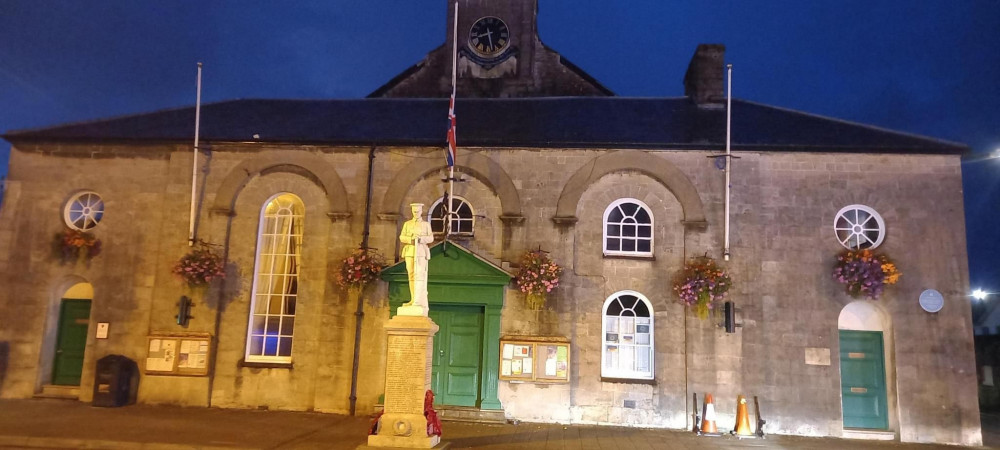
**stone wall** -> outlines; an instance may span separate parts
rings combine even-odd
[[[469,165],[455,191],[472,203],[477,215],[475,238],[465,243],[478,254],[506,268],[526,249],[546,249],[567,271],[543,311],[525,310],[521,293],[508,289],[502,317],[502,335],[563,335],[571,340],[571,381],[560,385],[500,382],[499,396],[508,417],[523,420],[687,428],[692,416],[691,394],[714,393],[722,429],[733,423],[736,394],[758,395],[769,432],[837,436],[842,434],[837,321],[841,309],[852,300],[831,277],[833,257],[841,248],[832,231],[834,216],[842,206],[861,203],[876,209],[886,221],[887,238],[880,248],[896,260],[904,276],[877,302],[891,320],[892,367],[888,367],[890,426],[901,440],[976,444],[980,439],[970,312],[964,296],[968,286],[959,157],[867,154],[742,152],[733,165],[731,261],[724,263],[736,282],[730,298],[736,302],[743,327],[729,335],[716,326],[717,318],[702,322],[679,305],[671,288],[672,278],[687,258],[706,254],[722,260],[725,180],[705,151],[629,151],[616,156],[623,167],[582,186],[572,221],[552,221],[571,181],[586,178],[592,161],[613,151],[498,148],[460,150],[457,172]],[[9,186],[0,216],[0,307],[5,316],[21,318],[0,328],[0,343],[9,346],[9,358],[0,388],[1,397],[29,397],[39,390],[52,349],[53,310],[66,286],[83,279],[96,290],[90,322],[112,322],[108,340],[89,338],[80,400],[89,400],[96,358],[118,352],[144,364],[147,334],[159,332],[204,332],[219,336],[214,377],[142,376],[141,402],[348,412],[356,304],[331,278],[340,260],[360,244],[364,225],[368,148],[216,143],[204,175],[197,236],[228,250],[230,278],[204,292],[190,292],[169,270],[187,249],[191,153],[180,146],[79,146],[40,144],[16,146],[12,153]],[[277,368],[243,363],[258,221],[262,204],[280,191],[297,194],[307,206],[292,368]],[[397,235],[409,202],[432,204],[443,194],[440,168],[407,178],[415,168],[444,165],[440,149],[376,148],[370,243],[392,261],[397,253]],[[633,383],[601,379],[601,317],[604,300],[621,289],[639,291],[653,302],[655,382]],[[94,189],[107,201],[107,213],[95,234],[104,241],[104,253],[88,265],[61,266],[49,257],[52,235],[62,228],[61,205],[78,189]],[[654,257],[637,259],[603,257],[601,242],[602,216],[609,203],[620,198],[638,198],[653,209],[655,229]],[[385,342],[381,325],[390,318],[383,282],[363,292],[363,344],[358,393],[358,413],[370,412],[382,391]],[[937,314],[926,313],[916,304],[919,293],[931,287],[945,294],[945,308]],[[196,295],[192,323],[185,330],[174,323],[178,297]],[[806,364],[806,352],[830,353],[830,365]],[[695,206],[703,208],[705,223],[690,220]],[[649,168],[664,165],[682,176]],[[402,179],[402,195],[393,192]]]

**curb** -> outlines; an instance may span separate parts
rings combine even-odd
[[[219,450],[252,449],[251,447],[192,445],[163,443],[147,443],[124,441],[103,440],[97,439],[90,440],[84,439],[43,437],[21,436],[0,436],[0,447],[62,449],[105,449],[176,450]]]

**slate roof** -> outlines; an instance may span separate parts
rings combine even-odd
[[[725,109],[699,107],[686,98],[557,97],[553,98],[461,99],[456,100],[459,146],[478,147],[695,149],[721,149],[725,142]],[[359,145],[444,146],[448,99],[369,98],[342,100],[276,100],[254,99],[225,101],[202,106],[201,139],[210,142],[236,142],[253,141],[308,144]],[[961,144],[735,99],[732,108],[733,149],[784,151],[917,153],[960,154],[969,149]],[[29,141],[81,142],[138,141],[191,141],[193,137],[194,107],[189,107],[33,130],[12,131],[2,136],[13,143]]]

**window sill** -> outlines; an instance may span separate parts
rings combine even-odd
[[[243,368],[256,368],[279,369],[293,369],[293,364],[290,362],[286,363],[274,362],[264,362],[246,361],[245,359],[241,359],[238,363],[238,367]]]
[[[453,233],[449,236],[442,232],[443,233],[434,233],[433,235],[435,242],[437,242],[446,238],[453,240],[459,240],[466,241],[475,239],[474,234],[470,233]]]
[[[655,379],[643,379],[621,378],[601,377],[601,378],[601,382],[611,383],[630,384],[642,384],[647,385],[656,386],[657,384]]]
[[[611,254],[606,254],[606,253],[602,256],[606,259],[614,259],[637,260],[642,260],[655,261],[656,257],[653,255],[633,255]]]

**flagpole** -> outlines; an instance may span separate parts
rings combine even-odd
[[[193,247],[195,240],[196,202],[197,174],[199,147],[200,121],[200,112],[202,76],[202,62],[197,62],[197,79],[196,98],[195,121],[192,174],[191,197],[189,231],[188,245]]]
[[[456,93],[457,68],[458,16],[459,1],[455,0],[453,31],[452,74],[451,84],[452,88],[449,113],[453,118]],[[454,178],[454,164],[457,157],[457,147],[449,168],[447,206],[447,219],[445,222],[447,240],[452,231],[453,196]],[[454,119],[452,119],[452,133],[458,134],[454,123]],[[451,146],[451,139],[447,145]],[[451,152],[450,147],[447,151]]]
[[[732,80],[732,64],[727,64],[728,83],[727,102],[726,113],[727,111],[726,126],[726,154],[725,177],[725,228],[724,232],[725,236],[724,251],[723,256],[725,261],[729,261],[730,257],[730,211],[731,179],[730,170],[732,161],[731,146],[731,102]]]

